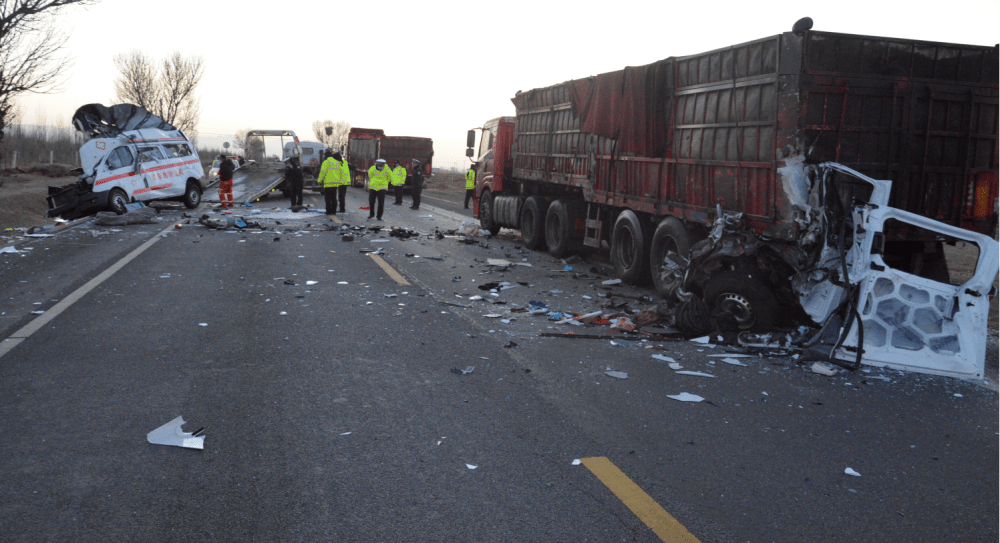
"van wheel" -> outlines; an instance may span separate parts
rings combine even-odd
[[[195,209],[201,202],[202,190],[196,183],[189,183],[186,190],[183,202],[188,209]]]
[[[501,226],[495,220],[493,216],[493,194],[489,191],[485,191],[481,197],[479,211],[480,225],[482,229],[488,231],[491,235],[495,235],[500,232]]]
[[[653,236],[650,249],[650,269],[653,284],[659,294],[664,297],[669,295],[669,285],[661,277],[660,270],[663,265],[665,256],[671,251],[686,259],[689,255],[691,245],[689,236],[682,222],[674,217],[666,217],[658,225]]]
[[[634,283],[639,281],[647,267],[647,249],[640,222],[636,214],[630,210],[625,210],[619,216],[615,223],[612,235],[611,252],[610,257],[618,278],[627,283]]]
[[[527,198],[522,206],[519,224],[525,247],[531,250],[543,250],[545,247],[545,224],[544,220],[546,207],[546,202],[542,197],[536,196],[532,196]]]
[[[121,215],[127,212],[126,205],[130,202],[125,192],[118,188],[112,189],[109,195],[109,210],[114,212],[118,215]]]
[[[763,332],[772,329],[776,320],[778,308],[777,300],[767,285],[760,280],[743,273],[732,271],[728,271],[719,274],[708,281],[704,289],[704,297],[710,309],[714,311],[723,311],[733,316],[740,330]]]

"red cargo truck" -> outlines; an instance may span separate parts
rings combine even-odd
[[[622,280],[635,281],[650,275],[661,294],[673,287],[663,271],[669,253],[686,255],[720,214],[743,212],[742,222],[761,239],[812,255],[821,247],[829,201],[820,199],[828,178],[835,180],[840,210],[871,193],[871,185],[848,172],[893,182],[889,205],[962,228],[989,233],[996,229],[997,176],[998,48],[807,31],[779,35],[687,57],[672,57],[655,63],[518,93],[513,99],[517,118],[503,117],[485,123],[475,159],[477,178],[475,211],[483,228],[496,233],[501,227],[520,229],[526,246],[562,257],[584,246],[608,246],[612,263]],[[700,285],[702,292],[719,290],[708,283],[721,275],[728,286],[734,282],[723,270],[743,276],[732,300],[754,298],[747,293],[782,291],[799,267],[735,255]],[[917,227],[886,230],[884,257],[910,269],[943,268],[942,238]],[[470,130],[468,146],[474,147],[476,133]]]
[[[390,168],[397,159],[407,172],[406,186],[410,186],[414,159],[419,160],[425,177],[431,175],[433,151],[433,142],[431,138],[396,136],[386,136],[382,129],[352,128],[349,134],[347,158],[352,174],[352,186],[367,187],[367,172],[377,159],[384,159]]]

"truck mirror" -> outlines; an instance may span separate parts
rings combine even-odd
[[[473,147],[474,149],[475,143],[475,137],[476,135],[475,130],[469,130],[467,133],[467,147],[470,153]],[[467,156],[472,156],[471,154],[467,154]]]
[[[473,157],[474,153],[474,150],[471,148],[467,148],[466,152],[466,156],[469,157]]]

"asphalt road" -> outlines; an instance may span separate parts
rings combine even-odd
[[[0,255],[0,338],[27,336],[0,357],[0,532],[5,541],[656,541],[664,534],[688,534],[699,541],[995,541],[998,537],[998,393],[980,384],[872,368],[827,378],[810,372],[791,357],[747,358],[737,367],[710,356],[728,349],[690,343],[541,338],[543,332],[601,333],[602,327],[574,327],[512,310],[540,300],[557,312],[587,311],[625,302],[630,310],[649,306],[650,289],[602,285],[600,258],[571,262],[572,272],[546,254],[523,250],[515,232],[465,246],[454,237],[397,239],[372,231],[344,243],[341,227],[367,225],[362,192],[350,189],[349,212],[340,225],[311,212],[262,232],[209,230],[169,209],[158,224],[108,228],[85,224],[19,246],[21,253]],[[429,233],[457,228],[470,214],[452,201],[426,198],[420,212],[410,211],[388,204],[384,224]],[[638,494],[620,477],[607,483],[591,467],[593,458],[606,458],[678,524],[663,525],[626,507]],[[205,427],[204,451],[149,444],[145,434],[180,415],[187,431]],[[656,353],[713,378],[676,374]],[[684,403],[666,397],[684,392],[701,395],[706,402]],[[492,293],[477,287],[502,280],[516,287]],[[362,250],[380,250],[382,260],[402,284]],[[30,335],[22,330],[46,314],[50,320]],[[266,200],[254,208],[266,212],[288,200]],[[485,264],[489,257],[514,263],[503,270]],[[627,380],[607,376],[608,370],[627,372]]]

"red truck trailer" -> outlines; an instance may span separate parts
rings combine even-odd
[[[431,176],[433,149],[433,142],[431,138],[399,136],[386,136],[382,129],[352,128],[349,134],[347,153],[347,158],[352,174],[352,186],[366,187],[368,169],[379,159],[385,159],[390,168],[397,159],[407,170],[406,186],[410,186],[414,158],[419,160],[425,176]]]
[[[720,214],[743,212],[747,228],[762,238],[808,252],[819,246],[828,202],[819,200],[819,178],[836,177],[841,209],[871,193],[871,185],[844,173],[849,170],[871,178],[893,181],[889,205],[962,228],[987,233],[996,231],[998,186],[998,48],[810,31],[783,34],[686,57],[673,57],[651,64],[518,93],[513,99],[517,116],[494,119],[484,124],[475,163],[477,178],[475,211],[483,228],[495,232],[501,227],[520,229],[526,245],[561,257],[585,246],[609,246],[611,260],[622,280],[635,281],[650,275],[662,294],[672,288],[662,271],[669,253],[684,254],[707,233]],[[943,266],[941,238],[916,227],[886,231],[885,259],[909,260],[911,269]],[[779,290],[796,267],[766,266],[759,262],[738,262],[753,280],[750,290]],[[474,146],[475,132],[469,131],[469,148]],[[848,169],[819,165],[837,162]]]

